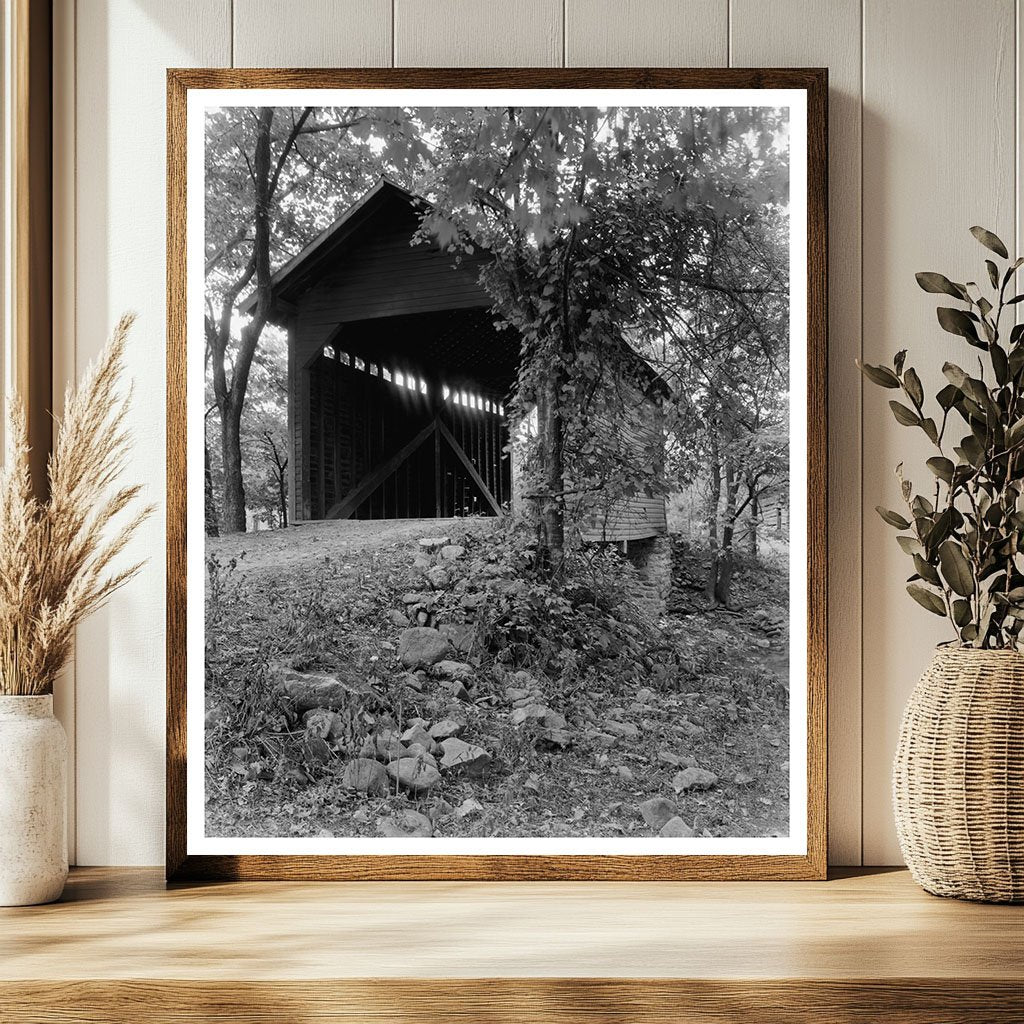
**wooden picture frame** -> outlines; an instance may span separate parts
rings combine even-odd
[[[564,879],[624,880],[757,879],[821,879],[826,875],[827,514],[827,71],[819,69],[499,69],[431,70],[172,69],[168,71],[167,288],[168,309],[167,492],[167,808],[166,867],[168,879],[240,880],[279,879],[367,880],[460,879],[489,880]],[[619,855],[313,855],[193,853],[187,844],[187,580],[186,363],[187,341],[187,103],[191,90],[301,89],[755,89],[802,90],[806,96],[806,295],[807,551],[806,850],[795,854]]]

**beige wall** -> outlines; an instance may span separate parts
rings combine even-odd
[[[913,436],[888,421],[880,394],[863,394],[853,357],[879,361],[900,346],[931,382],[950,348],[933,325],[930,300],[913,285],[913,272],[924,268],[971,276],[981,255],[965,230],[980,222],[1020,249],[1021,135],[1021,0],[186,0],[57,0],[58,309],[55,363],[62,378],[82,368],[124,308],[141,313],[130,356],[136,387],[133,423],[138,445],[130,471],[161,499],[164,485],[164,68],[170,66],[546,65],[829,66],[831,74],[831,523],[830,838],[833,863],[895,863],[899,856],[890,820],[888,770],[902,703],[940,635],[933,620],[902,593],[905,566],[871,508],[894,497],[890,467],[900,456],[917,457]],[[145,571],[82,631],[76,661],[60,704],[75,741],[74,833],[79,863],[160,863],[163,856],[163,521],[158,515],[139,536],[132,554],[150,558]]]

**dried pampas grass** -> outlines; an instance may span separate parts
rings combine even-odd
[[[24,412],[18,401],[11,402],[9,460],[0,470],[0,695],[34,695],[52,692],[54,680],[72,653],[75,627],[141,568],[142,562],[120,570],[111,567],[137,529],[153,510],[151,505],[133,512],[114,530],[111,524],[136,503],[140,487],[114,487],[128,455],[129,441],[125,423],[129,399],[118,394],[126,341],[135,316],[123,316],[102,354],[88,370],[78,390],[67,387],[63,419],[58,421],[54,448],[48,460],[49,498],[42,503],[32,495],[29,472],[29,453]]]

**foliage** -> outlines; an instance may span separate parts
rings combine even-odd
[[[29,474],[29,453],[24,412],[18,402],[11,402],[10,429],[14,442],[10,458],[0,471],[0,695],[28,695],[52,692],[54,680],[72,652],[76,625],[105,602],[112,593],[136,574],[142,563],[117,570],[113,565],[153,507],[137,508],[125,522],[119,517],[137,504],[140,486],[114,487],[128,456],[130,442],[125,426],[129,399],[118,394],[126,340],[135,317],[124,315],[100,357],[89,367],[77,392],[69,385],[48,468],[49,495],[43,502],[32,495]],[[111,525],[118,521],[117,531],[110,536]]]
[[[766,261],[751,257],[768,249],[783,217],[788,187],[780,111],[748,108],[548,108],[446,110],[432,155],[433,180],[425,181],[433,206],[423,219],[423,233],[455,255],[484,244],[496,257],[481,278],[505,324],[517,329],[524,343],[516,397],[520,414],[536,405],[543,471],[537,495],[546,532],[542,542],[560,557],[563,537],[561,515],[567,495],[600,491],[605,498],[663,492],[667,484],[659,458],[637,458],[635,450],[608,442],[615,434],[590,429],[597,420],[617,422],[636,404],[635,395],[606,383],[621,377],[630,342],[651,356],[656,345],[674,350],[669,369],[688,359],[677,351],[691,340],[695,310],[713,294],[732,308],[733,332],[763,347],[766,332],[757,297],[785,291],[776,260],[769,276],[750,278]],[[694,383],[690,365],[666,410],[666,430],[688,432]]]
[[[977,648],[1016,648],[1024,625],[1024,327],[1017,323],[1004,337],[1002,319],[1024,296],[1006,294],[1024,257],[1002,270],[993,259],[984,260],[991,292],[974,282],[958,283],[936,272],[918,273],[917,282],[926,293],[947,295],[963,305],[937,307],[938,325],[976,351],[976,376],[950,361],[942,366],[946,384],[935,396],[935,417],[925,409],[925,391],[916,369],[906,366],[906,351],[897,352],[891,365],[861,365],[863,374],[879,387],[901,391],[907,402],[888,402],[897,423],[923,432],[937,453],[925,463],[935,479],[927,494],[917,491],[904,475],[902,463],[895,468],[907,514],[878,506],[881,519],[900,532],[899,545],[913,560],[915,570],[908,580],[907,592],[929,612],[949,618],[961,646]],[[1006,247],[995,234],[976,226],[971,234],[1003,262],[1009,260]]]
[[[287,505],[282,503],[287,496],[287,339],[283,332],[269,327],[264,333],[254,357],[247,390],[245,412],[241,418],[239,432],[242,476],[247,510],[251,520],[259,527],[276,528],[287,525]],[[207,419],[207,446],[220,451],[221,443],[220,417],[211,414]],[[211,459],[211,473],[214,493],[222,493],[224,485],[223,461]],[[211,381],[207,378],[206,403],[211,413],[216,413],[216,404]]]

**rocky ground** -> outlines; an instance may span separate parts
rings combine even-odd
[[[741,567],[735,592],[749,612],[707,611],[677,596],[699,588],[700,555],[689,551],[677,555],[676,612],[652,627],[621,604],[603,562],[587,563],[560,588],[533,581],[524,539],[487,522],[333,523],[209,542],[207,604],[207,834],[223,836],[756,836],[785,834],[788,812],[787,639],[778,572],[752,562]]]

